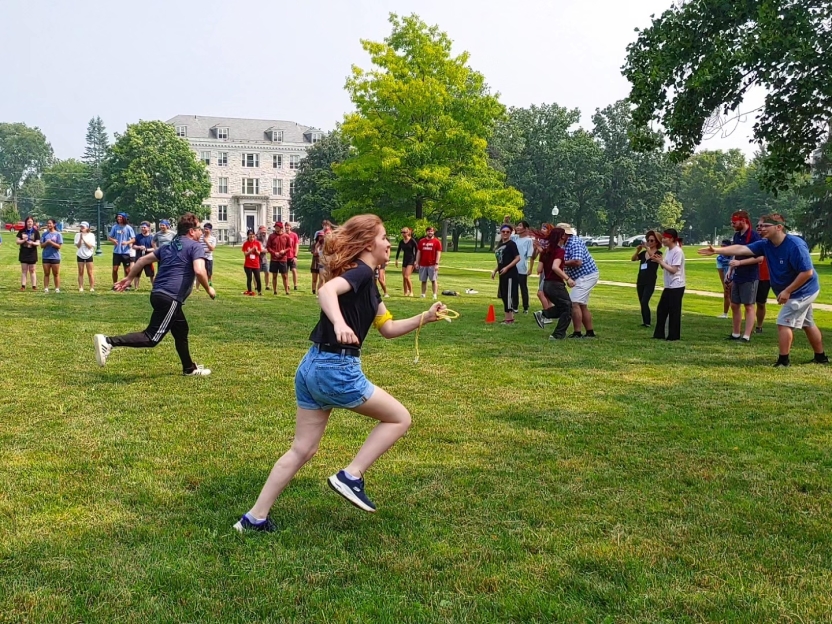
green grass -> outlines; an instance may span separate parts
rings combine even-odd
[[[832,383],[832,370],[810,366],[771,370],[777,347],[772,323],[747,346],[725,343],[726,321],[714,318],[720,304],[716,299],[686,295],[682,343],[654,343],[641,328],[633,289],[599,285],[592,300],[599,340],[550,343],[528,316],[514,328],[482,323],[497,286],[483,271],[494,264],[487,254],[444,254],[441,288],[476,288],[481,294],[444,299],[463,317],[422,330],[420,365],[413,365],[413,336],[387,342],[371,333],[363,360],[367,377],[401,399],[414,415],[414,427],[368,474],[368,491],[381,510],[374,516],[360,513],[328,490],[324,478],[347,463],[372,425],[367,419],[341,410],[334,413],[319,453],[291,484],[272,511],[279,533],[240,537],[230,527],[253,502],[273,462],[291,443],[294,413],[293,374],[319,312],[309,286],[308,257],[301,260],[302,293],[245,299],[240,248],[217,250],[217,302],[197,293],[187,304],[194,358],[216,371],[207,379],[183,378],[169,337],[155,350],[116,350],[104,370],[95,366],[91,346],[93,332],[120,333],[144,327],[149,315],[147,292],[77,294],[69,263],[61,296],[17,292],[16,248],[0,246],[0,424],[0,622],[719,622],[832,622]],[[633,281],[636,266],[619,261],[627,252],[598,252],[603,279]],[[401,299],[399,280],[391,266],[389,308],[399,317],[422,311],[425,302]],[[716,276],[711,263],[689,263],[689,277],[694,287]],[[804,336],[798,335],[792,358],[798,362],[812,357]],[[831,340],[832,313],[815,315]],[[96,264],[101,287],[109,283],[107,261]],[[829,299],[829,266],[820,268]]]

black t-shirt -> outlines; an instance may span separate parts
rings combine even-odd
[[[657,279],[657,272],[659,267],[659,263],[651,261],[647,257],[647,251],[643,250],[638,254],[639,262],[639,271],[637,279],[637,283],[655,283]],[[661,251],[655,252],[660,256],[662,255]]]
[[[40,234],[36,227],[31,230],[20,230],[17,234],[17,238],[22,240],[25,233],[28,236],[27,243],[24,243],[19,246],[19,258],[18,262],[24,264],[36,264],[38,261],[38,245],[30,246],[28,242],[32,242],[39,243],[40,239]]]
[[[338,297],[339,308],[346,324],[352,329],[362,344],[373,323],[379,306],[382,300],[375,282],[373,269],[359,260],[356,267],[348,270],[340,276],[350,284],[351,290]],[[337,341],[332,323],[322,310],[319,321],[310,335],[310,340],[315,343],[341,347],[356,348],[362,345],[341,345]]]
[[[516,258],[520,255],[517,247],[514,241],[510,240],[506,242],[499,241],[497,246],[495,249],[495,254],[498,264],[498,270],[501,270],[507,266]],[[510,270],[503,275],[510,276],[518,275],[516,265]]]
[[[398,261],[400,253],[403,252],[403,264],[406,266],[410,264],[414,264],[417,250],[417,242],[412,237],[407,243],[403,239],[399,241],[396,257],[397,262]]]

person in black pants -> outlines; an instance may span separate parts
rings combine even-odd
[[[185,213],[177,223],[177,235],[171,243],[144,255],[138,262],[134,263],[125,277],[114,285],[115,290],[123,292],[140,273],[144,267],[158,260],[159,268],[150,297],[153,312],[147,328],[141,332],[109,337],[99,333],[94,336],[95,356],[99,365],[104,366],[113,347],[154,348],[169,331],[173,335],[176,349],[181,361],[184,376],[207,376],[212,371],[195,363],[190,356],[188,342],[189,326],[182,310],[185,300],[191,294],[195,277],[212,299],[217,297],[213,287],[209,285],[204,263],[204,252],[202,244],[198,243],[201,232],[197,217],[191,213]]]
[[[499,273],[499,297],[503,300],[505,317],[502,324],[511,326],[514,322],[514,314],[518,311],[519,287],[517,277],[518,273],[516,266],[521,258],[515,242],[511,238],[514,229],[510,224],[504,223],[500,230],[501,239],[494,250],[497,261],[497,267],[492,273],[491,278],[494,279]]]
[[[648,259],[663,268],[664,287],[657,310],[657,322],[653,338],[675,341],[680,339],[682,304],[686,284],[685,271],[685,258],[681,247],[678,243],[678,234],[675,229],[669,228],[662,233],[662,244],[668,249],[663,258],[655,253]],[[668,328],[665,336],[665,324]]]
[[[642,322],[642,327],[651,327],[651,320],[650,301],[655,290],[659,265],[655,262],[651,262],[649,258],[655,254],[661,257],[659,236],[651,229],[645,236],[645,245],[639,245],[631,258],[631,261],[638,261],[640,265],[636,285],[638,298],[641,306]]]
[[[544,311],[538,311],[534,313],[535,320],[542,330],[545,326],[544,318],[548,319],[557,320],[557,325],[550,338],[557,340],[564,339],[572,318],[572,302],[565,285],[574,286],[574,281],[566,275],[563,264],[565,259],[565,251],[562,247],[566,240],[565,230],[561,228],[554,228],[549,231],[548,244],[541,257],[540,265],[544,275],[543,291],[549,301],[552,305]]]

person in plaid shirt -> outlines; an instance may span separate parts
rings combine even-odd
[[[575,282],[571,290],[573,333],[568,337],[573,338],[595,338],[591,313],[588,307],[589,295],[599,280],[599,272],[597,266],[583,241],[577,236],[574,228],[569,223],[559,223],[556,227],[563,228],[568,238],[564,247],[565,255],[565,272]],[[586,334],[582,335],[582,328],[586,328]]]

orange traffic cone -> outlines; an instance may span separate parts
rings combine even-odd
[[[496,322],[494,306],[493,305],[489,305],[489,307],[486,318],[485,320],[486,324],[492,324]]]

